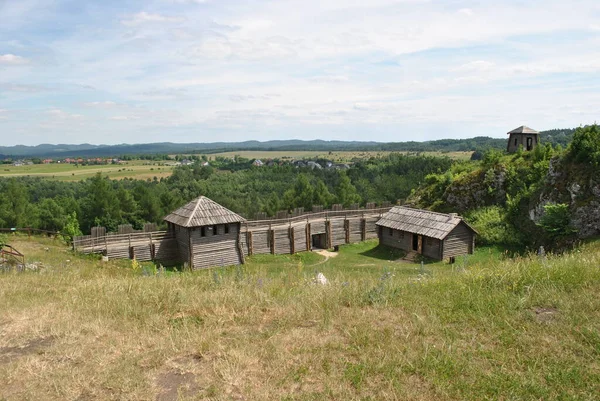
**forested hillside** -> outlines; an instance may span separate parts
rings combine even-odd
[[[202,166],[198,160],[194,165],[177,167],[171,177],[146,181],[129,179],[110,180],[98,174],[93,178],[78,182],[62,182],[30,177],[0,179],[0,227],[31,227],[60,231],[74,214],[85,233],[94,225],[106,226],[110,230],[115,230],[119,224],[132,224],[139,229],[146,221],[162,224],[162,217],[201,194],[249,218],[253,218],[260,210],[272,215],[279,210],[290,210],[300,206],[309,211],[313,205],[330,206],[336,202],[347,206],[358,203],[390,201],[394,203],[399,199],[405,199],[429,174],[445,172],[454,162],[448,158],[391,154],[386,157],[357,162],[349,170],[298,168],[291,165],[254,167],[248,160],[238,159],[214,166]]]
[[[427,176],[423,185],[411,195],[409,202],[417,206],[445,212],[452,211],[462,213],[479,230],[479,243],[501,244],[517,248],[545,246],[557,249],[572,245],[575,240],[600,235],[600,132],[597,125],[576,129],[572,143],[565,149],[558,145],[554,147],[548,143],[538,147],[532,152],[520,152],[510,155],[494,150],[486,151],[480,163],[455,163],[447,172]]]
[[[172,143],[168,142],[147,144],[93,145],[88,144],[76,145],[59,144],[59,145],[44,144],[36,146],[16,146],[8,147],[0,146],[0,159],[20,157],[104,157],[124,155],[188,153],[198,154],[202,153],[206,154],[230,151],[248,151],[252,150],[273,151],[405,151],[428,152],[481,151],[488,149],[504,149],[506,145],[506,139],[482,136],[466,139],[447,139],[419,142],[412,141],[406,142],[391,142],[387,143],[377,142],[337,141],[313,140],[309,141],[295,140],[278,140],[262,142],[257,141],[202,143]],[[555,129],[541,132],[541,140],[546,143],[566,145],[573,135],[574,129]]]

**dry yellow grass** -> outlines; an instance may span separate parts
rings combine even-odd
[[[163,400],[185,399],[246,400],[390,399],[408,400],[499,399],[594,399],[599,392],[600,314],[599,250],[588,247],[588,253],[540,261],[533,259],[501,261],[497,254],[483,252],[474,258],[466,271],[459,272],[440,264],[421,267],[388,261],[385,253],[372,251],[374,242],[345,247],[339,256],[317,266],[332,281],[330,286],[318,286],[310,283],[320,256],[306,255],[255,258],[245,267],[189,273],[142,274],[125,261],[103,262],[75,255],[52,240],[13,238],[12,243],[27,255],[29,263],[41,261],[40,271],[0,274],[0,399]]]

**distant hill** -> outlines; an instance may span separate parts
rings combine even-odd
[[[477,137],[466,139],[447,139],[419,142],[389,142],[335,141],[313,140],[308,141],[298,140],[275,140],[262,142],[258,141],[202,143],[173,143],[169,142],[140,144],[101,145],[81,144],[77,145],[61,144],[43,144],[35,146],[28,146],[20,145],[8,147],[0,146],[0,157],[4,158],[43,157],[114,157],[122,155],[194,153],[217,153],[227,151],[246,151],[250,150],[267,151],[410,151],[418,152],[433,151],[447,152],[484,150],[489,148],[504,149],[506,145],[506,139],[486,137]],[[542,132],[542,142],[548,142],[565,146],[570,142],[575,129],[555,129]]]

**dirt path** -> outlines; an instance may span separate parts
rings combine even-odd
[[[320,265],[325,263],[331,258],[337,257],[339,253],[335,252],[331,252],[327,250],[320,250],[318,251],[312,251],[320,255],[324,256],[325,259],[311,266],[315,266]]]

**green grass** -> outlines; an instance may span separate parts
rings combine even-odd
[[[598,242],[586,243],[581,250],[561,256],[509,258],[501,249],[482,248],[465,260],[459,258],[456,264],[433,263],[423,266],[395,261],[400,253],[377,247],[374,241],[342,247],[338,256],[325,261],[322,256],[311,253],[277,256],[252,256],[245,266],[180,273],[171,272],[148,276],[132,268],[129,261],[102,262],[93,257],[80,257],[52,240],[12,237],[13,246],[25,253],[29,263],[40,261],[44,267],[37,271],[0,274],[0,399],[154,399],[161,394],[179,394],[181,399],[314,400],[320,399],[523,400],[595,400],[600,392],[600,251]],[[323,287],[312,282],[316,272],[323,272],[331,283]]]

